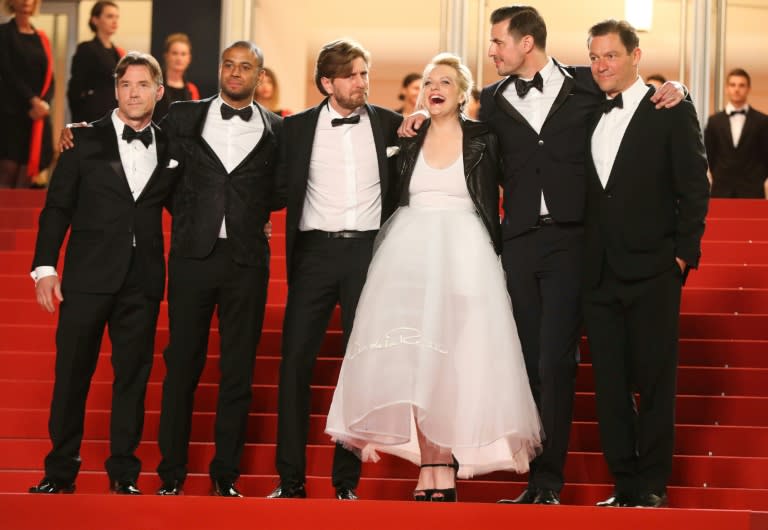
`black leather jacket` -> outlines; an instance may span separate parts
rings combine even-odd
[[[463,155],[464,171],[468,190],[476,209],[489,233],[496,253],[501,254],[502,242],[499,218],[499,188],[502,174],[498,149],[497,138],[484,123],[467,119],[460,117],[463,134]],[[398,162],[399,184],[396,191],[399,195],[399,206],[409,205],[410,196],[409,191],[410,180],[430,123],[427,119],[422,125],[417,136],[410,138],[401,138]]]

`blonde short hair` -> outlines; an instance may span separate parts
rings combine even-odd
[[[424,95],[424,82],[434,68],[441,65],[447,66],[453,68],[456,73],[457,85],[460,93],[464,95],[464,101],[459,105],[459,110],[462,111],[469,100],[471,96],[471,92],[474,85],[471,72],[467,66],[462,63],[460,57],[451,53],[445,52],[434,56],[424,69],[421,84],[421,90],[418,101],[422,104]]]
[[[15,10],[13,6],[13,0],[3,0],[2,6],[4,11],[10,14],[14,14]],[[35,0],[35,3],[33,11],[36,14],[40,6],[41,0]]]

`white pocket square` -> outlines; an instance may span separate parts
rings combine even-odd
[[[395,156],[399,153],[401,147],[397,146],[388,146],[386,149],[386,157],[389,158]]]
[[[173,159],[169,159],[168,163],[166,167],[170,169],[173,168],[177,167],[179,164],[179,162],[177,160]]]

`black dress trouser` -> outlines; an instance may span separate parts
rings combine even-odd
[[[325,335],[334,307],[340,304],[343,333],[342,354],[345,349],[352,327],[358,300],[364,284],[373,249],[373,238],[361,239],[330,239],[308,232],[299,233],[294,253],[283,331],[282,358],[280,372],[278,412],[278,433],[276,465],[283,486],[302,484],[306,481],[306,449],[311,408],[311,383],[313,367]],[[356,488],[360,478],[361,461],[353,454],[337,444],[334,455],[332,481],[335,488]],[[327,408],[317,412],[326,413]]]
[[[166,375],[164,380],[159,433],[159,443],[162,459],[157,469],[162,481],[182,481],[186,478],[193,409],[194,395],[206,361],[208,341],[213,311],[217,311],[220,341],[220,379],[215,424],[215,453],[209,467],[211,479],[223,482],[234,482],[239,476],[239,466],[245,442],[248,417],[252,399],[252,386],[255,357],[263,323],[269,274],[269,253],[266,244],[263,263],[253,266],[240,265],[233,260],[231,244],[225,239],[219,239],[210,255],[202,260],[170,256],[169,265],[169,343],[164,353]]]
[[[530,463],[529,486],[536,489],[549,489],[560,492],[564,483],[564,469],[570,436],[579,340],[582,325],[581,300],[583,255],[583,227],[552,224],[533,228],[524,234],[505,240],[502,257],[515,318],[533,396],[538,408],[544,432],[543,452]]]
[[[65,290],[60,308],[56,339],[57,349],[54,386],[49,419],[49,432],[53,447],[45,459],[45,475],[59,483],[69,483],[75,480],[81,464],[80,450],[84,429],[86,402],[93,374],[96,367],[105,327],[107,327],[112,347],[111,362],[114,374],[110,427],[110,455],[104,465],[112,481],[136,481],[142,465],[134,453],[139,444],[143,429],[145,392],[153,361],[155,332],[160,300],[148,297],[143,291],[141,273],[133,256],[129,271],[120,290],[113,294],[99,294],[76,292]]]

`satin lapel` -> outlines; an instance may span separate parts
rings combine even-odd
[[[154,138],[156,146],[156,151],[157,163],[153,172],[139,196],[136,200],[137,203],[146,196],[151,188],[160,178],[165,163],[167,162],[165,157],[168,145],[167,139],[160,129],[152,122],[152,126],[154,131]]]
[[[528,122],[523,116],[503,95],[503,93],[507,86],[512,82],[513,78],[511,75],[497,87],[494,97],[496,104],[502,111],[518,122],[532,129],[531,125]]]
[[[311,156],[317,124],[320,112],[323,106],[327,104],[327,97],[325,100],[310,111],[307,115],[307,119],[304,124],[300,124],[302,128],[302,135],[295,150],[291,151],[296,154],[297,161],[295,167],[300,168],[302,172],[300,175],[300,181],[296,183],[299,187],[300,193],[300,208],[302,208],[308,182]]]
[[[754,111],[748,111],[745,117],[745,121],[742,130],[738,145],[735,147],[738,151],[744,143],[744,139],[748,138],[756,124]],[[730,123],[730,118],[728,118],[728,119]]]
[[[568,75],[564,75],[564,80],[561,89],[551,107],[546,118],[545,117],[544,123],[546,123],[553,115],[567,100],[571,93],[572,89],[575,84],[575,80]]]
[[[618,174],[624,161],[624,155],[627,149],[642,143],[643,137],[647,135],[648,131],[642,126],[638,127],[638,123],[641,123],[648,112],[655,112],[655,107],[648,102],[655,89],[650,87],[632,117],[621,140],[605,189],[607,191],[614,185]]]
[[[255,155],[264,141],[272,136],[272,130],[271,123],[267,120],[264,108],[257,103],[252,104],[256,107],[257,111],[261,117],[264,128],[261,137],[252,150],[249,152],[232,172],[233,173],[237,171],[242,166],[250,161]]]
[[[370,105],[366,104],[366,109],[369,117],[373,135],[377,156],[381,194],[382,199],[387,196],[389,184],[389,174],[386,153],[386,140],[384,137],[381,119],[375,109]]]
[[[588,141],[587,145],[588,163],[588,167],[593,177],[597,180],[601,188],[603,184],[599,182],[599,178],[592,154],[592,137],[597,126],[603,114],[602,112],[596,112],[588,116],[589,121],[587,130],[588,132],[587,137]]]
[[[112,122],[111,113],[94,123],[94,128],[104,128],[104,141],[101,145],[102,149],[102,158],[112,171],[118,187],[133,201],[133,197],[130,189],[130,185],[125,174],[120,155],[115,128]]]
[[[196,136],[196,140],[205,153],[213,160],[217,163],[224,174],[228,174],[223,163],[209,144],[203,139],[203,132],[208,112],[212,103],[216,96],[212,96],[208,100],[203,102],[200,106],[200,114],[197,118],[197,122],[195,126]]]

